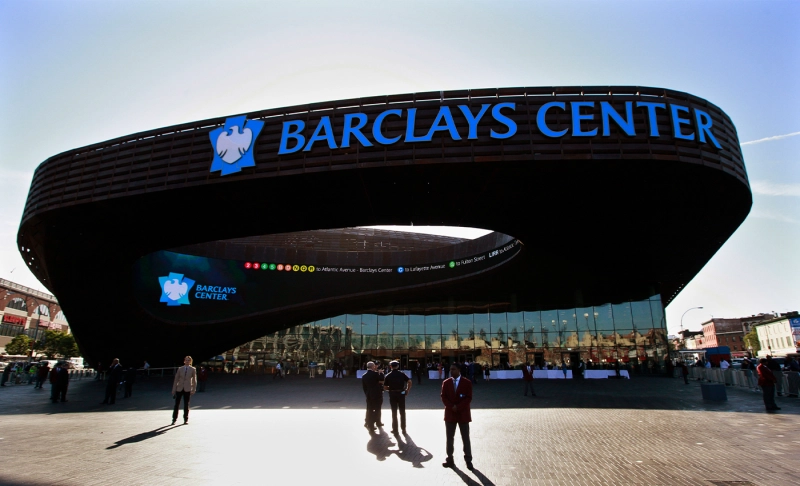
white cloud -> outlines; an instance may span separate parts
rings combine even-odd
[[[750,181],[750,185],[753,193],[760,195],[775,196],[791,196],[800,197],[800,183],[774,183],[769,181],[759,180]]]
[[[796,224],[800,224],[800,220],[793,218],[789,216],[771,211],[755,209],[750,212],[749,217],[762,219],[766,219],[785,223]]]
[[[787,134],[774,136],[760,139],[741,143],[742,146],[755,144],[772,141],[800,135],[800,131]]]

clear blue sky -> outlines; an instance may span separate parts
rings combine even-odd
[[[677,330],[682,311],[701,304],[705,309],[687,314],[685,324],[694,328],[712,315],[729,317],[800,308],[800,173],[800,2],[693,1],[517,2],[243,2],[229,1],[109,2],[93,1],[49,2],[0,0],[0,163],[0,277],[44,290],[26,268],[16,249],[16,234],[33,170],[43,160],[62,151],[131,133],[201,119],[299,103],[381,94],[479,87],[575,85],[648,85],[686,91],[718,104],[734,120],[742,143],[795,133],[788,137],[742,145],[754,194],[754,207],[748,219],[667,310],[670,332]]]

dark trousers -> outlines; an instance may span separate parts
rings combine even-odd
[[[60,384],[57,389],[58,391],[58,395],[60,395],[60,399],[62,402],[66,402],[66,396],[68,388],[68,383],[66,384]]]
[[[684,380],[685,384],[689,384],[688,377],[688,375],[686,374],[684,374],[682,375]]]
[[[763,400],[767,410],[770,410],[778,408],[775,399],[775,385],[762,385]]]
[[[50,398],[54,403],[58,401],[59,399],[59,387],[57,384],[53,383],[52,385],[51,383],[51,394]]]
[[[191,392],[189,391],[177,391],[175,397],[175,403],[173,413],[173,421],[177,420],[178,416],[180,403],[183,397],[184,404],[183,415],[184,421],[188,421]]]
[[[417,380],[418,384],[421,384],[422,378],[422,372],[418,372],[417,375]]]
[[[206,381],[198,381],[198,392],[204,392],[205,390],[206,385]]]
[[[447,438],[446,447],[447,460],[452,462],[454,449],[454,440],[456,425],[459,428],[462,440],[465,461],[470,462],[472,461],[471,447],[469,432],[469,422],[445,422],[446,428],[446,434]]]
[[[102,403],[108,403],[113,404],[115,403],[117,388],[117,383],[108,382],[106,388],[105,397]]]
[[[373,398],[367,397],[367,407],[366,411],[365,424],[368,426],[375,426],[381,422],[381,417],[382,397],[377,398]]]
[[[132,389],[133,383],[128,382],[126,381],[124,385],[125,387],[125,391],[124,396],[125,398],[133,396],[132,395]]]
[[[532,395],[536,396],[534,389],[532,380],[530,381],[524,380],[525,385],[524,394],[526,397],[529,389],[531,391]]]
[[[389,392],[391,411],[392,409],[392,430],[397,431],[398,422],[397,415],[399,408],[400,418],[400,425],[402,430],[405,431],[406,427],[405,395],[400,392],[392,391]]]

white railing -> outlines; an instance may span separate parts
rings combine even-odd
[[[731,386],[735,386],[754,390],[758,388],[758,379],[757,372],[752,370],[741,370],[730,368],[723,370],[719,368],[707,368],[689,367],[689,375],[690,379],[723,384]],[[785,392],[788,388],[788,381],[786,372],[780,378],[782,386],[781,389]]]

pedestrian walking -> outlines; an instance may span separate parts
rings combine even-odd
[[[566,361],[562,360],[561,368],[564,376],[564,379],[567,379],[568,373],[568,367]]]
[[[119,359],[115,358],[108,370],[107,374],[108,376],[106,384],[105,396],[101,404],[115,404],[117,388],[123,380],[123,369],[120,363]]]
[[[205,392],[206,384],[208,377],[209,373],[207,368],[202,365],[198,373],[198,392]]]
[[[184,358],[184,366],[177,368],[172,389],[172,395],[175,402],[172,418],[172,426],[177,422],[179,408],[182,398],[184,405],[184,410],[183,415],[184,421],[184,425],[188,424],[189,416],[189,409],[191,396],[196,392],[197,384],[197,376],[196,369],[192,367],[193,361],[189,355]]]
[[[383,387],[384,383],[383,376],[377,372],[375,363],[371,361],[367,362],[367,371],[362,377],[362,386],[366,400],[366,411],[364,428],[365,427],[372,432],[379,426],[383,426],[381,419],[381,410],[383,399]]]
[[[51,370],[47,361],[43,361],[40,365],[37,370],[37,374],[35,388],[42,389],[42,384],[46,381],[49,374]]]
[[[136,378],[136,369],[134,366],[130,366],[124,373],[124,390],[125,388],[124,398],[132,397],[132,387],[135,382]]]
[[[426,368],[419,362],[417,362],[417,366],[415,372],[418,384],[419,386],[421,383],[424,371]]]
[[[440,395],[445,408],[444,418],[446,429],[446,459],[442,467],[455,468],[453,457],[454,449],[454,439],[456,427],[458,427],[461,435],[465,462],[468,469],[473,471],[469,426],[471,419],[471,413],[470,406],[473,394],[472,383],[460,374],[460,367],[454,363],[450,368],[451,377],[443,381]]]
[[[534,389],[533,383],[534,379],[534,369],[529,362],[523,368],[524,392],[524,396],[528,396],[528,390],[530,390],[533,397],[537,396],[536,395]]]
[[[774,375],[767,365],[768,359],[762,358],[758,367],[757,368],[757,372],[759,377],[758,384],[762,389],[763,399],[767,412],[776,410],[780,410],[775,401],[775,385],[776,379]]]
[[[411,388],[412,383],[408,376],[399,369],[399,362],[395,360],[390,362],[391,371],[384,377],[384,390],[389,392],[390,404],[392,412],[392,434],[398,434],[398,409],[400,414],[400,427],[403,433],[406,434],[406,419],[405,400]]]
[[[66,395],[68,390],[69,382],[69,362],[62,362],[60,367],[57,368],[57,377],[56,375],[58,396],[61,402],[67,402]]]

